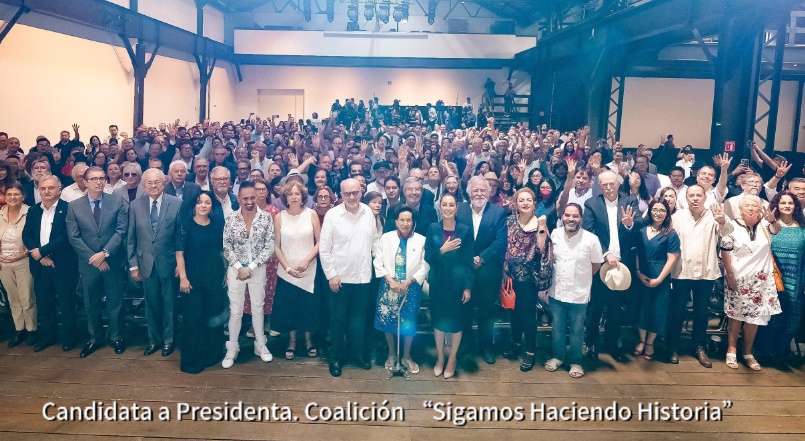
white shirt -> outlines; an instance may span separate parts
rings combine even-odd
[[[589,302],[593,276],[592,264],[598,264],[604,261],[600,242],[594,234],[581,229],[572,237],[568,237],[564,228],[556,228],[551,235],[554,257],[554,267],[553,282],[548,292],[549,296],[559,301],[570,303],[583,304]]]
[[[683,168],[685,174],[685,178],[686,178],[690,177],[691,173],[691,169],[693,164],[693,161],[689,162],[683,161],[685,160],[680,159],[675,165],[680,167]]]
[[[621,256],[620,249],[618,227],[619,227],[618,216],[619,207],[618,206],[617,199],[614,201],[609,201],[608,199],[604,198],[607,211],[607,215],[609,228],[610,241],[609,248],[605,254],[613,253],[620,259]]]
[[[528,178],[530,174],[533,169],[538,169],[540,166],[540,161],[538,160],[534,160],[530,164],[526,164],[525,170],[523,172],[524,180],[528,179]]]
[[[675,190],[677,197],[678,200],[680,196],[681,192],[686,192],[686,190],[688,186],[684,184],[683,185],[679,187],[675,187],[671,184],[672,185],[667,185],[671,187]],[[665,186],[659,189],[658,189],[655,195],[658,199],[661,195],[662,191]],[[678,204],[677,202],[677,206],[678,208]]]
[[[228,194],[223,198],[219,198],[216,193],[215,197],[221,203],[223,210],[225,218],[226,217],[234,211],[232,207],[231,199],[230,198]]]
[[[477,239],[478,232],[480,227],[485,206],[479,211],[481,212],[476,212],[475,207],[471,205],[470,207],[472,215],[473,229],[474,235],[474,239]]]
[[[568,198],[568,203],[576,203],[581,206],[583,212],[585,202],[592,197],[593,191],[589,188],[582,193],[581,195],[577,195],[577,191],[575,188],[570,190]]]
[[[380,193],[382,197],[382,199],[387,199],[384,187],[382,187],[376,182],[378,181],[374,181],[367,185],[367,188],[366,193],[372,192],[372,191]]]
[[[60,199],[61,199],[67,202],[71,202],[80,198],[87,193],[86,189],[83,191],[80,190],[77,183],[73,183],[64,189],[61,194]]]
[[[56,208],[58,204],[58,201],[55,201],[49,209],[46,209],[42,203],[41,207],[43,211],[41,220],[40,237],[40,248],[46,245],[50,242],[50,237],[55,216]]]
[[[346,210],[346,202],[331,209],[325,217],[320,234],[320,259],[323,271],[328,280],[338,276],[342,283],[359,284],[365,284],[370,283],[372,276],[372,248],[380,238],[375,217],[370,208],[364,204],[360,204],[358,212],[354,214]]]

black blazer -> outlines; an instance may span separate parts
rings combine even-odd
[[[186,181],[183,185],[182,198],[183,204],[188,201],[194,204],[198,196],[202,191],[200,186],[193,182]],[[165,186],[164,191],[166,195],[176,196],[176,191],[173,183],[169,181]]]
[[[492,203],[487,203],[483,213],[479,229],[474,241],[474,256],[479,256],[485,263],[490,264],[498,265],[502,268],[504,258],[508,241],[508,235],[506,223],[506,214],[503,208]],[[457,222],[468,226],[473,232],[472,209],[468,201],[459,205],[456,216]]]
[[[588,199],[585,203],[585,207],[583,215],[583,228],[588,231],[596,235],[599,240],[603,252],[606,254],[610,246],[610,232],[607,212],[604,195],[599,195]],[[619,225],[618,236],[620,248],[621,262],[630,267],[634,267],[635,257],[632,251],[633,244],[633,236],[630,231],[623,225],[622,221],[623,211],[626,206],[631,206],[635,213],[634,225],[631,229],[640,229],[642,226],[643,218],[639,215],[638,202],[634,196],[628,196],[623,194],[619,194],[618,199],[618,213],[616,217],[617,224]]]
[[[35,196],[35,189],[34,184],[35,184],[33,179],[29,179],[26,183],[22,183],[22,187],[24,196],[23,202],[27,205],[32,208],[36,205]]]
[[[59,199],[56,204],[56,210],[52,224],[50,237],[47,245],[41,247],[40,235],[43,211],[41,204],[33,204],[29,209],[26,222],[22,234],[22,239],[26,248],[30,250],[38,248],[42,256],[51,258],[55,265],[55,269],[60,275],[73,277],[77,270],[77,257],[69,242],[66,226],[66,219],[68,211],[68,202]],[[42,268],[41,263],[30,256],[30,268],[33,276],[37,277]]]
[[[421,201],[419,211],[414,220],[414,231],[422,236],[426,236],[429,226],[433,223],[438,222],[438,217],[435,209],[431,202],[430,206]],[[384,226],[384,233],[394,231],[396,230],[396,222],[399,210],[403,205],[398,205],[388,210],[388,214]]]

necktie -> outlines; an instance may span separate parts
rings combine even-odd
[[[96,200],[92,202],[94,202],[93,215],[96,225],[100,225],[101,212],[100,205],[100,200]]]
[[[157,201],[153,199],[150,215],[150,221],[152,229],[152,232],[155,232],[157,226],[158,216],[158,212]]]

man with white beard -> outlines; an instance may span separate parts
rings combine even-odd
[[[570,366],[570,375],[574,378],[579,378],[584,375],[581,363],[587,305],[591,296],[593,274],[597,273],[604,260],[601,246],[596,236],[588,231],[581,229],[582,219],[582,207],[576,203],[568,203],[562,215],[563,228],[556,228],[550,236],[553,243],[554,261],[553,282],[548,293],[551,298],[549,305],[553,318],[552,346],[553,358],[547,361],[544,366],[547,371],[555,371],[566,361]],[[567,327],[570,328],[570,350],[567,354]]]
[[[478,311],[478,352],[482,353],[484,361],[489,364],[495,364],[496,358],[493,346],[495,302],[499,295],[503,271],[503,261],[508,241],[505,211],[499,206],[489,203],[491,189],[487,180],[480,176],[475,176],[468,181],[468,191],[471,202],[460,204],[456,216],[457,222],[472,228],[474,235],[474,267],[476,271],[469,308],[470,313],[466,314],[465,336],[469,336],[472,326],[472,312],[476,307]],[[462,342],[471,342],[471,338],[465,337]]]

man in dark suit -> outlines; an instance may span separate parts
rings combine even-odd
[[[81,358],[87,357],[102,345],[103,327],[101,312],[102,300],[105,295],[108,314],[109,339],[113,342],[115,353],[120,354],[126,350],[126,344],[123,335],[123,278],[126,259],[125,241],[128,225],[128,203],[116,194],[104,194],[105,174],[102,169],[93,166],[88,169],[84,177],[86,181],[88,194],[68,204],[66,223],[70,243],[78,255],[78,268],[82,281],[84,302],[90,338],[80,354]]]
[[[471,203],[461,203],[456,215],[457,222],[469,226],[474,234],[474,263],[476,274],[469,306],[471,311],[478,308],[478,350],[482,352],[484,361],[489,364],[495,364],[496,356],[493,346],[494,338],[494,322],[495,302],[499,295],[503,271],[503,262],[507,244],[506,214],[502,208],[489,202],[491,187],[483,177],[477,176],[470,179],[467,185]],[[465,326],[465,336],[472,326],[472,314],[467,314],[467,322]],[[465,337],[466,342],[471,341]]]
[[[38,187],[40,179],[51,175],[51,164],[47,157],[41,155],[32,162],[30,171],[32,178],[28,183],[23,186],[24,196],[25,194],[24,203],[31,207],[36,204],[41,202],[41,198]]]
[[[171,163],[169,169],[168,181],[165,186],[164,193],[179,198],[182,202],[182,208],[189,204],[194,204],[202,190],[198,185],[192,182],[186,181],[186,177],[188,172],[187,166],[182,160],[178,160]],[[192,207],[189,209],[192,211]]]
[[[414,210],[415,215],[414,218],[414,231],[426,237],[430,224],[438,222],[437,214],[433,204],[427,204],[422,200],[423,190],[421,181],[413,177],[409,177],[404,184],[405,203],[402,205],[398,205],[388,210],[388,217],[385,223],[384,233],[396,230],[396,223],[399,208],[405,206],[409,207]]]
[[[635,214],[639,212],[637,198],[618,193],[618,175],[612,171],[605,171],[597,176],[602,194],[587,200],[583,215],[583,228],[593,233],[599,239],[606,263],[616,267],[619,262],[625,264],[632,274],[635,274],[635,257],[632,251],[633,242],[630,232],[635,226]],[[590,359],[598,359],[598,352],[596,348],[601,318],[605,306],[608,312],[604,339],[606,348],[615,361],[622,362],[626,360],[618,345],[622,320],[622,308],[630,290],[620,291],[611,290],[602,282],[600,277],[594,276],[590,302],[587,309],[586,336],[587,354]]]
[[[61,182],[57,176],[49,175],[38,182],[43,203],[34,205],[29,209],[22,237],[25,247],[30,250],[30,268],[34,281],[34,288],[36,293],[40,338],[34,350],[40,352],[60,340],[64,351],[70,351],[75,347],[76,329],[76,313],[75,290],[77,279],[77,267],[76,256],[68,240],[66,226],[68,203],[60,199]],[[57,311],[61,318],[61,327],[57,329]]]
[[[129,207],[129,224],[127,242],[129,269],[132,279],[143,282],[149,342],[144,352],[145,357],[151,355],[161,347],[163,358],[168,356],[174,352],[174,301],[176,294],[175,224],[182,203],[180,199],[163,193],[165,185],[165,174],[159,169],[148,169],[142,177],[146,195],[134,200]]]

